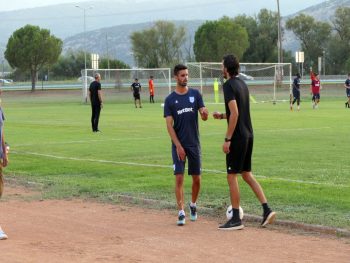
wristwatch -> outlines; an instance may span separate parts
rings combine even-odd
[[[225,137],[225,142],[231,142],[231,139]]]

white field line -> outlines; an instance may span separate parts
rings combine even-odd
[[[173,169],[172,165],[165,165],[149,164],[130,162],[122,162],[106,160],[90,159],[85,158],[67,157],[54,155],[37,153],[33,152],[22,152],[12,151],[12,154],[29,155],[39,156],[43,157],[56,159],[67,160],[86,162],[104,163],[120,165],[136,166],[162,168]],[[297,180],[284,178],[268,177],[255,174],[255,177],[272,180],[279,181],[283,181],[297,183],[315,185],[322,185],[332,187],[346,188],[350,186],[339,185],[326,183],[310,181]],[[203,172],[212,173],[222,174],[226,174],[226,171],[207,169],[202,169]]]
[[[302,128],[286,129],[278,129],[262,130],[258,130],[258,132],[280,132],[297,131],[307,131],[318,130],[327,129],[331,129],[331,127],[320,127],[316,128]]]
[[[104,142],[113,141],[144,140],[161,139],[170,137],[166,134],[163,136],[144,137],[122,138],[109,139],[103,140],[104,139],[98,140],[78,140],[74,141],[58,142],[44,142],[46,143],[41,142],[41,144],[49,145],[53,145],[74,144],[84,144],[92,142]],[[278,132],[299,131],[303,131],[327,129],[331,129],[331,127],[319,127],[317,128],[306,128],[284,129],[279,129],[263,130],[259,130],[255,131],[255,133],[268,132]],[[220,135],[224,134],[224,130],[223,132],[211,133],[205,134],[201,133],[201,137],[204,137],[216,135]],[[14,147],[18,147],[33,146],[37,145],[39,143],[30,143],[26,144],[18,144],[14,145]]]

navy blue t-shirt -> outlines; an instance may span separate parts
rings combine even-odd
[[[293,85],[293,89],[298,91],[300,88],[300,78],[296,77],[294,80]]]
[[[198,114],[198,110],[203,107],[205,107],[202,97],[199,91],[194,89],[189,88],[187,93],[182,95],[173,92],[166,97],[164,105],[164,117],[172,116],[174,120],[173,127],[180,142],[183,147],[198,146],[199,144]]]
[[[347,89],[350,89],[350,79],[348,79],[345,81],[345,85],[347,86]]]

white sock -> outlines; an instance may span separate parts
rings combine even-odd
[[[185,215],[185,211],[183,210],[179,210],[178,216],[179,215],[180,216],[181,215]]]
[[[191,202],[190,205],[192,207],[196,207],[196,201],[195,203]]]

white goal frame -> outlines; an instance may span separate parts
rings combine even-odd
[[[130,72],[130,74],[134,74],[138,75],[138,73],[145,72],[153,72],[158,71],[166,73],[167,74],[163,74],[164,79],[167,80],[164,84],[168,90],[168,93],[171,93],[171,68],[132,68],[130,69],[83,69],[81,70],[82,78],[82,99],[83,103],[87,103],[88,101],[88,90],[89,82],[90,84],[89,78],[97,73],[101,73],[122,72]]]
[[[249,66],[254,66],[261,67],[261,70],[270,68],[274,68],[274,76],[271,76],[270,80],[272,85],[273,85],[273,89],[272,102],[275,103],[277,102],[276,93],[277,88],[279,84],[283,83],[289,85],[289,94],[292,94],[292,63],[240,63],[240,72],[245,73],[245,70],[241,70],[244,68],[249,68]],[[200,82],[199,84],[201,93],[203,94],[203,69],[209,69],[211,68],[217,70],[221,68],[222,64],[221,62],[189,62],[185,64],[189,67],[190,80],[193,76],[191,74],[191,68],[198,68],[198,72],[196,72]],[[288,68],[288,71],[286,75],[284,73],[284,68]]]

